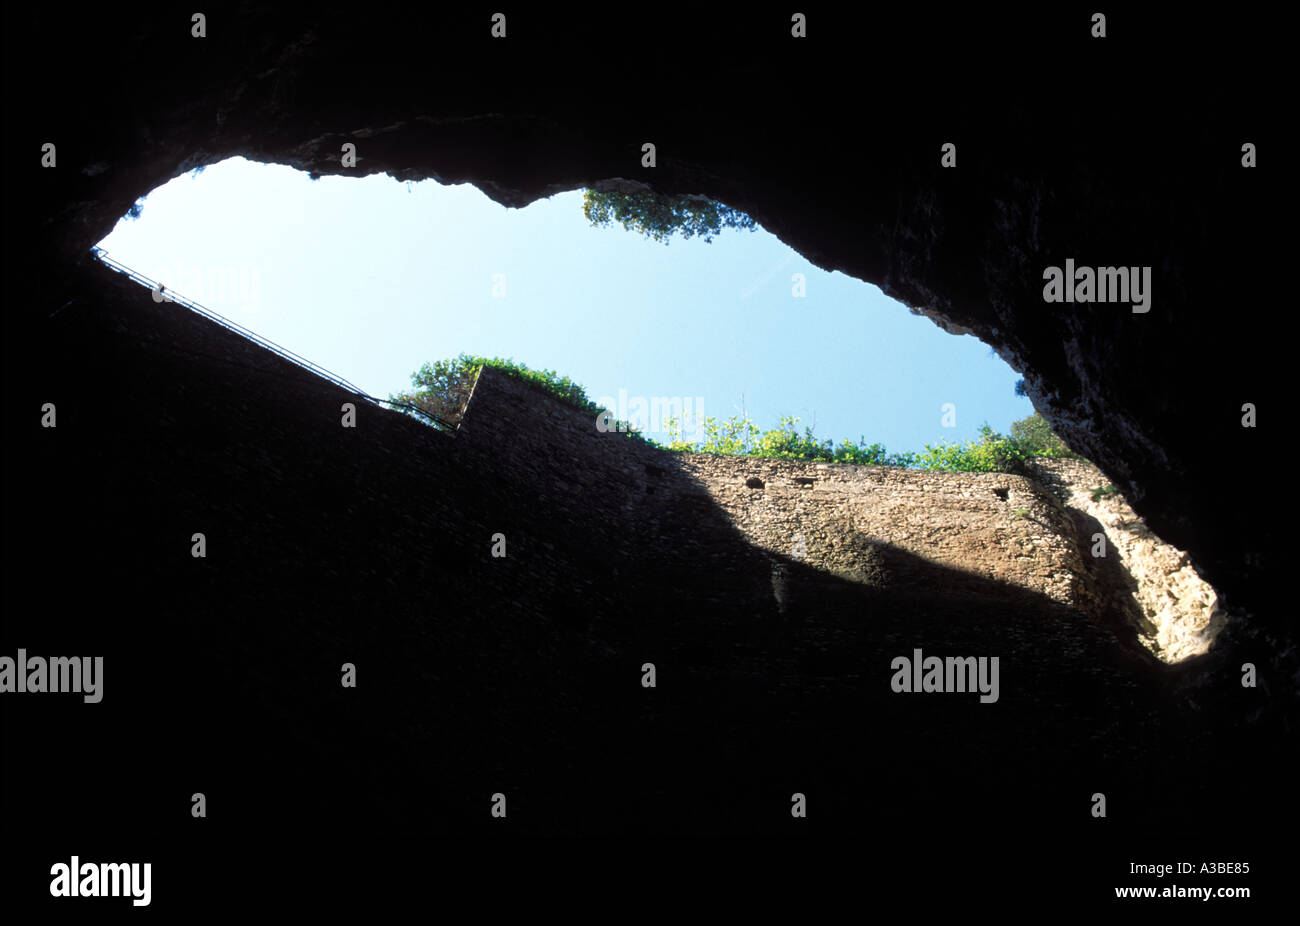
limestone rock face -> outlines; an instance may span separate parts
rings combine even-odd
[[[1134,617],[1142,644],[1162,659],[1171,663],[1206,652],[1227,618],[1215,590],[1197,574],[1187,554],[1156,536],[1096,467],[1086,461],[1040,458],[1033,464],[1038,479],[1054,491],[1075,518],[1084,542],[1091,547],[1098,528],[1105,538],[1105,556],[1118,559],[1123,586],[1106,590],[1110,594],[1132,599],[1119,604]]]

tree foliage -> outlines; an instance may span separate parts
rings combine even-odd
[[[659,194],[649,191],[626,193],[585,190],[584,194],[583,211],[586,218],[596,227],[606,227],[615,221],[628,230],[639,232],[654,240],[667,244],[674,233],[680,233],[684,239],[700,236],[708,244],[724,228],[755,230],[757,224],[752,218],[721,203],[696,196]]]
[[[475,379],[483,364],[483,359],[461,354],[458,358],[430,363],[426,362],[417,372],[411,375],[412,390],[389,395],[389,401],[395,404],[412,405],[427,415],[454,427],[459,425]]]
[[[412,390],[391,394],[388,401],[395,404],[410,405],[452,427],[459,426],[475,382],[482,368],[490,367],[530,383],[557,398],[592,414],[593,420],[605,411],[588,398],[583,387],[570,379],[550,370],[536,370],[510,359],[490,358],[462,353],[456,358],[427,363],[411,376]],[[636,438],[645,438],[624,422],[610,420],[608,426]]]
[[[708,416],[701,421],[702,438],[698,443],[685,440],[682,420],[669,418],[665,424],[669,439],[666,445],[650,440],[625,422],[617,422],[589,398],[582,386],[550,370],[534,370],[513,360],[460,354],[457,358],[424,364],[411,378],[413,389],[389,396],[392,403],[411,405],[453,427],[459,425],[479,370],[487,366],[524,380],[591,415],[594,429],[597,417],[606,416],[606,428],[672,451],[752,456],[779,459],[971,472],[1022,472],[1031,458],[1038,456],[1079,458],[1051,430],[1049,423],[1038,412],[1011,425],[1011,435],[1000,434],[984,423],[977,440],[926,444],[922,450],[890,453],[879,443],[844,441],[839,443],[814,436],[812,427],[799,428],[800,418],[788,416],[781,418],[778,427],[764,432],[749,416],[733,416],[724,420]]]
[[[1034,455],[1081,459],[1080,455],[1071,450],[1051,428],[1050,424],[1040,413],[1036,412],[1030,416],[1013,423],[1011,427],[1011,438],[1024,446],[1035,448]]]

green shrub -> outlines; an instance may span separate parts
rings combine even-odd
[[[509,359],[472,356],[463,353],[456,358],[424,364],[411,378],[413,390],[390,395],[388,400],[394,404],[415,406],[419,410],[452,427],[459,425],[474,384],[482,368],[489,367],[530,383],[560,400],[590,413],[594,418],[607,411],[589,399],[582,386],[551,370],[535,370]],[[611,431],[618,431],[640,440],[654,444],[624,421],[614,421],[611,416],[607,424]]]
[[[676,451],[748,455],[759,457],[968,472],[1024,472],[1028,461],[1035,456],[1079,456],[1068,450],[1047,428],[1045,437],[1041,426],[1030,418],[1013,424],[1011,437],[996,432],[987,424],[981,426],[979,439],[966,442],[941,442],[917,452],[890,453],[879,443],[845,441],[836,446],[833,441],[817,439],[809,427],[800,434],[797,427],[799,418],[783,417],[779,428],[764,433],[749,419],[734,416],[723,423],[709,417],[703,421],[704,440],[697,445],[685,440],[678,422],[671,422],[669,449]]]
[[[1083,459],[1068,447],[1052,430],[1049,422],[1036,411],[1031,416],[1011,424],[1011,439],[1017,442],[1029,456],[1045,456],[1078,459]]]
[[[1024,472],[1028,461],[1035,456],[1080,458],[1053,434],[1046,420],[1037,414],[1012,424],[1010,437],[994,431],[987,423],[981,426],[979,439],[965,442],[941,442],[916,452],[889,453],[881,443],[843,441],[839,444],[815,437],[811,426],[799,431],[799,417],[783,416],[777,428],[763,432],[748,416],[733,416],[724,420],[706,416],[701,423],[702,440],[697,443],[685,440],[682,421],[670,417],[664,424],[670,438],[665,446],[649,439],[625,422],[610,421],[608,426],[652,445],[673,451],[753,456],[766,458],[965,472]],[[513,360],[460,354],[456,359],[424,364],[411,378],[414,390],[389,396],[392,403],[411,405],[453,427],[459,424],[475,379],[485,365],[531,383],[559,399],[596,416],[606,412],[589,399],[583,387],[550,370],[534,370]],[[1094,501],[1115,493],[1114,486],[1094,491]]]

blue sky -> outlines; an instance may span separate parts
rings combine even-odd
[[[765,430],[792,414],[822,437],[884,443],[890,450],[919,450],[924,443],[972,439],[985,419],[999,431],[1034,411],[1027,399],[1013,395],[1017,374],[973,336],[951,336],[862,281],[817,269],[769,233],[725,230],[710,243],[676,238],[667,246],[614,226],[597,230],[582,216],[582,191],[565,192],[516,211],[496,204],[472,186],[397,182],[387,175],[313,180],[290,168],[233,159],[175,179],[146,196],[139,219],[122,221],[100,244],[115,259],[381,397],[410,387],[410,375],[423,363],[465,353],[504,357],[572,377],[595,399],[679,398],[703,404],[703,414],[723,418],[744,410]],[[943,426],[945,402],[955,405],[955,427]],[[793,274],[803,274],[806,296],[793,296]]]

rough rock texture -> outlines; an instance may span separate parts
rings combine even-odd
[[[1118,494],[1093,501],[1092,490],[1108,484],[1096,467],[1084,461],[1041,458],[1034,462],[1032,479],[1014,475],[907,471],[889,468],[688,454],[681,456],[684,471],[700,479],[742,534],[758,547],[773,553],[773,581],[778,600],[790,597],[786,557],[873,587],[904,588],[926,580],[925,573],[911,574],[906,565],[921,561],[939,563],[960,573],[1028,589],[1085,612],[1117,631],[1123,641],[1137,640],[1160,659],[1170,663],[1205,653],[1226,619],[1213,588],[1196,574],[1185,553],[1155,537]],[[1106,535],[1107,549],[1103,559],[1092,554],[1098,530]],[[976,593],[958,580],[949,586],[954,595]],[[907,551],[898,566],[890,563],[890,551]]]
[[[1080,610],[1092,610],[1093,598],[1071,520],[1043,489],[1021,476],[909,471],[889,468],[688,454],[682,456],[683,470],[704,481],[711,495],[750,541],[782,559],[792,558],[847,579],[882,588],[915,588],[926,576],[909,572],[905,565],[923,560],[972,576],[972,586],[990,588],[986,580],[1028,589]],[[763,484],[761,491],[748,487],[745,481],[757,477]],[[890,550],[908,553],[890,563]]]
[[[1166,662],[1174,662],[1206,652],[1227,619],[1214,589],[1197,574],[1186,553],[1158,539],[1118,493],[1094,495],[1094,490],[1114,489],[1096,467],[1085,461],[1041,458],[1034,463],[1036,478],[1056,492],[1074,517],[1082,540],[1089,548],[1097,531],[1106,535],[1106,556],[1117,559],[1127,580],[1123,587],[1106,589],[1114,598],[1116,604],[1130,615],[1142,644]]]
[[[725,574],[717,535],[701,534],[699,521],[679,517],[683,507],[716,506],[746,541],[769,554],[774,599],[783,613],[793,592],[791,561],[875,589],[903,593],[927,592],[935,568],[945,569],[948,592],[955,597],[1031,592],[1086,613],[1130,641],[1137,629],[1132,579],[1121,568],[1098,570],[1074,514],[1037,481],[1016,475],[934,472],[698,454],[671,454],[615,433],[593,441],[594,421],[526,385],[489,369],[473,386],[457,436],[458,453],[482,453],[534,488],[536,504],[588,506],[595,492],[609,489],[610,477],[626,494],[596,539],[611,551],[629,543],[627,518],[643,540],[698,567],[711,562]],[[1163,578],[1143,573],[1143,602],[1168,593]],[[612,576],[628,568],[611,561]],[[1161,551],[1155,555],[1178,557],[1178,551]],[[1147,548],[1159,543],[1147,535]]]

